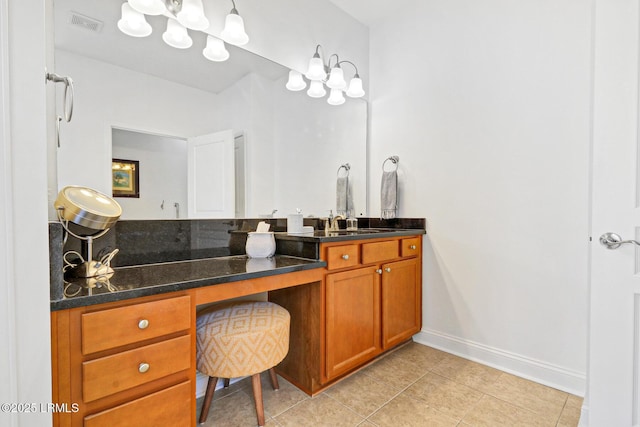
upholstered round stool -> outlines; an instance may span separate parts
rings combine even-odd
[[[276,304],[262,301],[254,302],[245,301],[222,305],[198,315],[196,326],[196,366],[199,371],[209,376],[207,388],[199,422],[205,423],[218,379],[226,379],[240,377],[251,376],[257,417],[259,426],[264,426],[264,412],[260,377],[260,373],[269,370],[271,380],[274,391],[279,388],[274,368],[287,355],[289,347],[290,316],[288,311]]]

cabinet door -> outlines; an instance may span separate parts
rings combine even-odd
[[[387,349],[396,345],[409,338],[421,330],[421,273],[419,259],[410,259],[382,265],[382,332],[383,348]]]
[[[326,371],[327,379],[332,379],[369,360],[381,352],[380,327],[380,279],[375,266],[326,275]]]

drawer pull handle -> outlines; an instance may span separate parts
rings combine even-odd
[[[147,319],[143,319],[139,321],[138,325],[139,329],[143,330],[147,328],[149,326],[149,322]]]
[[[141,373],[145,373],[149,370],[150,366],[148,363],[140,363],[138,369],[139,372]]]
[[[376,269],[376,273],[380,275],[382,274],[382,269]]]
[[[391,271],[391,269],[392,268],[389,267],[385,268],[385,271],[388,273],[392,272]]]
[[[342,254],[342,258],[343,260],[347,260],[349,259],[349,255],[348,254],[344,254],[343,256]]]
[[[409,249],[414,250],[416,249],[416,245],[411,245],[410,244]]]

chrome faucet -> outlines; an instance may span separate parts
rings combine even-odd
[[[344,220],[346,218],[341,215],[337,215],[332,218],[331,218],[330,222],[329,231],[337,231],[339,230],[339,226],[338,221],[340,219]]]

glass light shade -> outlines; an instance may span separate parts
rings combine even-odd
[[[342,69],[337,66],[332,68],[327,83],[327,87],[334,89],[339,89],[341,90],[346,89],[346,82],[344,78],[344,74]]]
[[[364,93],[362,81],[359,77],[354,77],[350,82],[348,90],[346,91],[346,95],[352,98],[358,98],[364,96],[365,92]]]
[[[303,78],[300,72],[293,70],[289,70],[289,78],[287,83],[286,88],[291,91],[300,91],[306,88],[306,83]]]
[[[326,91],[322,82],[323,81],[317,80],[313,80],[310,82],[310,86],[307,92],[307,94],[311,97],[316,98],[320,98],[326,95]]]
[[[327,75],[324,69],[324,65],[320,57],[313,56],[309,62],[309,67],[307,72],[305,75],[309,80],[316,81],[321,81],[325,79]]]
[[[232,12],[226,16],[225,22],[225,26],[221,34],[222,39],[227,42],[231,44],[241,46],[247,44],[249,40],[249,38],[245,31],[244,24],[242,17],[236,13]]]
[[[330,95],[327,101],[330,105],[340,105],[344,103],[345,101],[342,90],[338,89],[331,89]]]
[[[130,36],[137,37],[145,37],[151,34],[152,28],[147,22],[143,14],[135,10],[127,2],[123,3],[121,8],[122,16],[117,25],[122,32]]]
[[[176,17],[181,24],[187,28],[195,30],[206,30],[209,26],[209,22],[204,13],[202,0],[183,0],[182,8]]]
[[[187,29],[183,26],[177,21],[171,18],[167,19],[167,27],[166,31],[162,35],[163,40],[169,45],[173,47],[181,49],[185,49],[191,47],[193,43],[193,41],[189,35]]]
[[[221,62],[227,60],[230,56],[224,44],[223,40],[214,37],[210,35],[208,35],[205,49],[203,51],[203,55],[209,60],[217,62]]]
[[[129,0],[128,2],[133,9],[141,13],[148,15],[161,15],[167,10],[163,1],[161,0]]]

